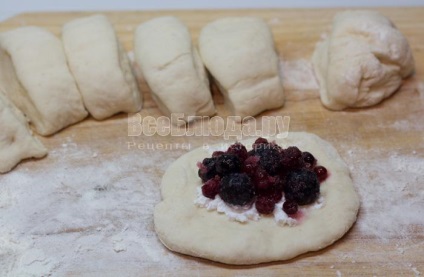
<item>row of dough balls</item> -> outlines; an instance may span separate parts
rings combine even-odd
[[[44,136],[51,135],[66,127],[81,121],[90,114],[96,119],[101,120],[120,112],[136,112],[141,109],[142,100],[128,57],[118,41],[112,25],[105,16],[97,15],[74,20],[64,25],[61,40],[45,29],[33,26],[17,28],[0,34],[0,121],[2,125],[2,133],[0,137],[0,173],[8,172],[23,159],[32,157],[41,158],[47,154],[47,150],[32,134],[28,122],[32,125],[37,133]]]
[[[141,109],[142,99],[127,56],[119,42],[111,24],[105,16],[95,15],[70,21],[63,27],[62,41],[44,29],[36,27],[25,27],[0,34],[0,100],[0,118],[5,131],[0,139],[0,173],[7,172],[23,159],[31,157],[43,157],[48,152],[37,139],[33,138],[21,110],[40,135],[50,135],[85,118],[89,113],[99,121],[119,112],[136,112]],[[172,113],[184,113],[188,122],[188,116],[216,114],[209,87],[209,81],[205,66],[214,78],[233,114],[243,117],[255,115],[265,110],[281,107],[284,103],[284,95],[279,72],[279,59],[275,49],[271,31],[262,19],[250,17],[225,18],[214,21],[203,28],[199,37],[199,51],[193,46],[188,29],[182,22],[173,17],[160,17],[141,24],[135,32],[134,47],[136,62],[142,73],[160,110],[168,116]],[[320,83],[320,91],[323,104],[330,109],[343,109],[347,107],[364,107],[378,103],[398,89],[402,80],[413,72],[414,64],[410,48],[406,40],[389,20],[377,12],[365,11],[349,11],[338,14],[335,18],[331,35],[318,45],[313,56],[314,67]]]
[[[25,117],[40,135],[48,136],[87,117],[89,112],[95,119],[101,120],[120,112],[136,112],[141,109],[142,99],[129,60],[118,40],[112,25],[104,15],[96,15],[73,20],[63,26],[62,41],[45,29],[33,26],[20,28],[0,34],[1,94],[0,107],[7,129],[0,141],[0,172],[7,172],[23,159],[31,157],[44,157],[48,151],[31,133]],[[255,115],[264,110],[283,106],[284,98],[278,67],[278,58],[274,49],[272,35],[265,22],[257,18],[229,18],[214,22],[204,28],[202,38],[203,62],[192,43],[190,34],[186,26],[175,17],[161,17],[142,24],[137,28],[134,45],[136,60],[160,110],[169,116],[173,113],[184,113],[188,123],[188,116],[216,114],[209,86],[209,81],[203,61],[217,79],[235,114],[243,116]],[[240,49],[244,42],[258,40],[244,51]],[[227,30],[228,24],[233,25],[233,30]],[[225,41],[230,48],[221,46]]]

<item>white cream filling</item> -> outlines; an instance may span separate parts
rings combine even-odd
[[[221,199],[219,195],[216,196],[214,200],[206,197],[202,194],[201,187],[197,187],[197,195],[194,204],[199,207],[205,208],[209,211],[213,211],[215,210],[219,213],[225,214],[230,220],[244,223],[250,220],[257,221],[262,217],[255,207],[255,204],[248,207],[242,207],[238,208],[228,205]],[[298,220],[294,218],[290,217],[283,211],[282,206],[285,200],[284,197],[276,204],[273,214],[275,222],[282,226],[286,225],[293,226],[297,224]],[[324,199],[321,195],[315,202],[309,205],[300,206],[299,210],[306,215],[308,211],[312,209],[317,209],[321,208],[324,204]]]

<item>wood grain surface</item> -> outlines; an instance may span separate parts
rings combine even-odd
[[[379,213],[378,206],[366,210],[363,205],[360,211],[357,224],[340,240],[329,247],[314,253],[308,253],[289,261],[250,266],[230,266],[172,253],[162,246],[154,233],[152,215],[147,218],[150,227],[146,235],[153,241],[152,245],[164,253],[157,262],[142,257],[123,258],[123,253],[105,253],[97,251],[95,258],[57,268],[52,271],[51,275],[130,276],[412,276],[424,273],[424,226],[420,224],[413,225],[400,235],[393,234],[382,238],[359,227],[368,217]],[[293,90],[285,92],[289,95],[308,93],[304,100],[288,100],[283,108],[266,112],[260,115],[279,115],[290,116],[290,131],[306,131],[314,133],[331,142],[350,165],[355,185],[360,186],[362,172],[354,172],[362,162],[383,162],[389,159],[393,153],[406,156],[414,154],[418,159],[424,159],[424,94],[423,90],[424,72],[424,8],[380,8],[381,12],[392,19],[409,40],[416,62],[416,72],[395,95],[378,105],[365,109],[355,109],[337,112],[327,110],[321,105],[317,91],[305,92]],[[332,18],[340,9],[276,9],[272,10],[154,11],[104,12],[112,22],[127,51],[132,51],[133,31],[138,24],[154,17],[173,14],[187,24],[195,42],[202,27],[210,21],[221,17],[251,15],[262,17],[267,20],[272,30],[279,55],[285,60],[309,59],[316,43],[324,32],[329,31]],[[141,159],[146,160],[155,155],[151,149],[128,149],[128,141],[140,144],[166,143],[177,144],[186,143],[192,149],[206,143],[215,143],[221,141],[223,137],[191,137],[151,136],[127,137],[127,115],[122,114],[101,122],[96,121],[90,118],[50,137],[40,139],[52,151],[60,148],[69,136],[75,144],[93,149],[98,153],[98,159],[82,159],[73,156],[69,156],[69,166],[94,165],[100,160],[112,160],[136,151]],[[63,24],[72,19],[92,13],[71,12],[67,13],[38,13],[22,14],[0,23],[0,32],[26,25],[42,26],[59,35]],[[35,176],[43,169],[55,168],[58,157],[51,155],[40,161],[28,161],[21,164],[12,172],[33,172]],[[157,117],[161,115],[151,97],[145,83],[140,83],[144,99],[144,107],[140,113],[142,117],[149,116]],[[167,167],[157,166],[153,162],[148,168],[140,168],[133,174],[144,174],[154,181],[158,196],[161,177]],[[167,165],[188,150],[183,148],[170,151],[161,150],[161,157]],[[215,90],[214,97],[219,116],[228,115],[221,96]],[[367,185],[372,186],[379,181],[370,177]],[[170,266],[166,261],[171,257],[178,260]],[[95,267],[89,265],[104,260],[103,266]],[[358,155],[352,158],[352,151],[363,153],[363,157]],[[88,230],[71,230],[82,235]],[[139,220],[128,216],[127,222]],[[423,177],[416,179],[424,185]],[[61,257],[61,250],[57,249],[57,256]],[[0,176],[0,187],[2,180],[5,176]],[[369,199],[361,194],[361,199]],[[144,184],[140,182],[140,191]],[[118,179],[123,176],[112,176]]]

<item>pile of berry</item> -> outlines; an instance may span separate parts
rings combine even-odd
[[[289,147],[284,149],[273,142],[269,142],[263,138],[259,138],[253,143],[251,151],[247,151],[246,147],[240,143],[236,143],[230,146],[227,151],[215,151],[211,158],[205,158],[202,162],[198,162],[198,174],[203,183],[202,192],[204,196],[213,199],[218,194],[225,203],[236,206],[243,206],[255,204],[257,211],[262,214],[272,214],[276,203],[280,201],[284,193],[286,201],[282,204],[284,212],[290,215],[296,214],[299,205],[304,205],[312,203],[319,197],[320,185],[327,177],[327,170],[322,166],[317,166],[317,161],[311,153],[301,151],[296,147]]]

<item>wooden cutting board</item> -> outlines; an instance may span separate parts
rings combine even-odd
[[[34,195],[16,194],[13,199],[2,206],[0,200],[0,233],[21,242],[19,249],[9,245],[14,253],[7,268],[0,268],[0,273],[32,272],[37,275],[103,276],[107,275],[156,276],[318,276],[412,276],[424,273],[424,231],[423,220],[417,220],[417,208],[423,200],[417,185],[424,186],[422,163],[424,156],[424,8],[378,8],[381,12],[392,19],[409,40],[416,62],[416,73],[393,97],[372,108],[332,112],[322,107],[316,90],[305,91],[286,89],[289,99],[283,108],[267,112],[260,115],[277,115],[290,116],[290,131],[306,131],[314,133],[334,144],[351,169],[354,181],[363,202],[356,225],[337,243],[320,251],[303,255],[290,261],[251,266],[230,266],[172,253],[162,246],[154,232],[152,213],[154,205],[159,201],[159,184],[166,167],[182,154],[205,143],[221,142],[221,137],[192,137],[150,136],[128,137],[127,132],[127,115],[119,115],[101,122],[88,119],[53,136],[41,139],[51,152],[44,160],[23,162],[12,172],[0,177],[0,195],[26,189],[17,176],[30,176],[34,178],[33,186],[38,188]],[[175,15],[187,24],[195,42],[201,28],[214,19],[230,16],[259,16],[265,18],[272,29],[279,54],[286,61],[308,60],[322,34],[329,30],[332,17],[341,9],[272,9],[274,10],[153,11],[105,12],[115,26],[119,37],[128,51],[132,51],[133,31],[139,23],[158,16]],[[70,20],[91,13],[73,12],[67,13],[38,13],[22,14],[0,23],[0,32],[26,25],[34,25],[44,27],[59,35],[63,24]],[[103,197],[111,204],[102,207],[103,214],[90,217],[90,208],[100,214],[99,209],[82,203],[86,190],[105,191]],[[141,82],[144,104],[141,116],[161,116],[145,84]],[[106,187],[63,184],[72,179],[78,180],[84,173],[89,179],[104,180]],[[404,221],[390,213],[390,203],[402,205],[409,202],[412,208],[404,210]],[[214,91],[214,99],[217,104],[218,115],[228,115],[220,95]],[[15,215],[26,218],[15,226],[1,220]],[[130,195],[114,207],[113,197],[123,195],[129,191]],[[19,209],[26,201],[34,201],[34,211]],[[156,144],[170,145],[174,150],[152,149]],[[44,259],[28,258],[36,249]],[[77,216],[68,211],[74,209],[87,205]],[[39,204],[35,197],[52,207],[37,208]],[[130,147],[128,143],[136,143],[141,149]],[[48,227],[53,221],[55,225],[52,232]],[[58,188],[51,178],[57,178]],[[68,220],[63,215],[80,220]],[[131,194],[144,196],[135,199]],[[381,186],[380,190],[372,190],[376,186]],[[16,178],[15,185],[9,184]],[[102,176],[96,176],[97,169]],[[124,186],[122,180],[129,180]]]

